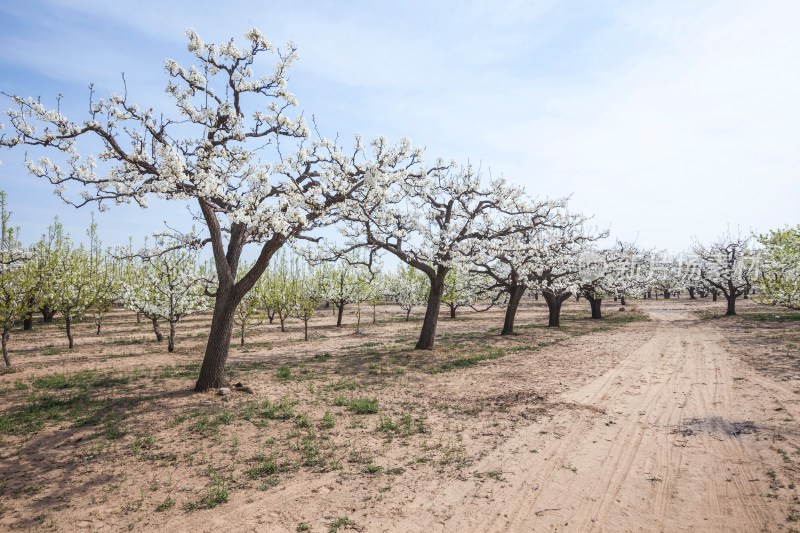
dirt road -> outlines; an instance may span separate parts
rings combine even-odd
[[[800,369],[796,350],[800,342],[796,324],[740,318],[699,319],[697,310],[716,317],[714,303],[683,300],[636,302],[652,320],[609,305],[605,321],[588,320],[584,302],[570,302],[570,319],[559,329],[544,327],[545,306],[532,304],[524,310],[517,337],[484,334],[502,319],[501,310],[443,322],[440,349],[422,354],[403,349],[418,327],[414,322],[382,321],[363,337],[321,328],[315,341],[304,343],[300,327],[283,337],[272,331],[262,332],[262,343],[234,355],[254,367],[236,371],[256,392],[229,396],[191,394],[192,375],[148,382],[123,365],[141,365],[154,374],[176,372],[144,340],[131,345],[143,352],[129,357],[126,333],[104,337],[95,349],[53,358],[42,348],[53,342],[45,328],[31,341],[29,367],[7,377],[5,392],[27,413],[41,413],[30,398],[72,397],[82,376],[88,376],[82,395],[113,395],[123,402],[144,395],[137,412],[118,422],[126,433],[109,435],[109,424],[93,427],[65,417],[11,442],[0,455],[0,530],[106,531],[433,532],[800,532]],[[373,398],[381,406],[378,413],[354,414],[345,401],[354,397]],[[293,407],[295,416],[267,416],[265,405]],[[225,488],[225,498],[214,506],[203,504],[217,485]],[[183,348],[178,362],[194,362],[197,348]],[[276,371],[285,364],[296,378],[283,380]],[[120,317],[116,327],[129,331],[133,317]],[[103,389],[110,367],[117,385]],[[321,426],[329,410],[333,425]],[[51,374],[56,362],[64,374]]]
[[[416,498],[406,506],[404,519],[380,529],[395,531],[720,531],[789,531],[795,522],[787,517],[786,497],[775,493],[782,488],[780,466],[789,462],[784,448],[795,451],[800,396],[788,387],[753,373],[728,352],[718,329],[675,308],[650,310],[654,322],[651,338],[639,346],[629,347],[631,353],[617,366],[581,388],[562,395],[563,406],[548,424],[533,423],[481,460],[474,470],[492,472],[499,483],[476,483],[472,478],[419,490]]]

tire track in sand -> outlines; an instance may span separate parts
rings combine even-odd
[[[535,442],[542,430],[541,424],[531,424],[477,465],[477,470],[497,464],[514,466],[504,486],[493,489],[491,498],[479,498],[480,489],[463,482],[447,488],[447,494],[419,505],[431,508],[439,501],[448,511],[446,520],[439,516],[437,527],[445,531],[759,531],[780,520],[760,493],[758,478],[763,469],[756,435],[731,435],[732,425],[755,413],[742,409],[743,396],[733,385],[733,357],[724,350],[721,336],[715,327],[681,315],[657,316],[653,336],[607,373],[561,399],[566,403],[584,405],[595,410],[562,410],[553,421],[556,428],[567,428],[562,435],[537,454],[513,455],[524,442]]]

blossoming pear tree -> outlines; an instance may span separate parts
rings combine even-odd
[[[240,346],[244,346],[246,333],[253,327],[262,324],[266,317],[266,314],[260,305],[263,298],[265,282],[268,278],[265,272],[259,279],[255,286],[242,298],[237,307],[234,316],[234,325],[239,329]],[[251,266],[249,263],[242,263],[240,270],[240,276],[244,273],[250,270]]]
[[[540,205],[538,214],[524,230],[509,234],[486,242],[472,258],[470,269],[473,274],[484,275],[493,281],[491,287],[504,293],[507,300],[506,311],[501,335],[513,335],[516,315],[522,298],[530,286],[536,286],[531,269],[540,258],[542,241],[540,232],[560,219],[559,214],[566,205],[566,199],[558,199]]]
[[[452,163],[446,164],[438,160],[431,168],[390,184],[386,190],[362,189],[354,201],[348,202],[345,217],[347,221],[344,231],[350,248],[365,247],[391,254],[404,263],[418,270],[428,278],[429,285],[426,314],[415,349],[433,349],[436,330],[447,274],[460,263],[465,263],[487,242],[519,230],[519,225],[526,223],[526,217],[535,216],[535,211],[522,190],[498,179],[486,184],[482,183],[480,172],[470,165],[459,167]],[[493,224],[494,218],[503,215],[516,216],[515,223],[502,227]]]
[[[153,321],[153,325],[157,338],[160,333],[158,329],[158,318],[166,321],[169,326],[167,350],[171,353],[175,350],[176,325],[182,319],[189,315],[209,309],[209,301],[205,291],[212,282],[200,267],[196,250],[170,249],[165,251],[155,250],[144,252],[140,261],[140,278],[132,282],[125,283],[123,290],[123,298],[129,308],[140,312]]]
[[[736,316],[735,305],[737,298],[746,294],[758,277],[757,268],[757,255],[753,247],[751,236],[733,235],[728,232],[710,244],[694,243],[692,250],[701,261],[700,270],[700,278],[710,286],[718,290],[725,296],[727,304],[726,316]]]
[[[639,287],[638,281],[635,275],[635,270],[640,253],[633,243],[628,243],[617,241],[613,246],[600,248],[589,247],[580,254],[579,261],[580,265],[578,291],[590,303],[591,319],[602,319],[602,300],[608,296],[620,297],[625,306],[625,296]]]
[[[204,234],[188,244],[211,245],[217,280],[212,320],[196,392],[222,386],[236,307],[269,265],[270,259],[284,244],[336,219],[339,206],[364,186],[381,191],[381,182],[403,179],[422,153],[405,140],[394,147],[381,137],[367,146],[359,138],[352,149],[322,138],[312,140],[304,117],[290,115],[298,100],[288,89],[288,70],[297,57],[295,45],[277,49],[256,29],[245,34],[246,43],[241,47],[232,40],[219,45],[205,43],[196,32],[187,31],[188,47],[195,64],[186,68],[174,60],[166,60],[167,90],[175,105],[172,112],[143,107],[132,102],[125,92],[97,100],[92,92],[88,117],[77,122],[38,100],[11,95],[13,106],[8,113],[10,133],[0,138],[0,146],[29,146],[59,158],[25,158],[30,172],[55,184],[56,192],[71,205],[133,203],[146,208],[150,196],[189,203],[196,209],[194,216],[202,222]],[[260,247],[251,269],[239,278],[237,274],[242,251],[249,243]],[[257,76],[254,69],[264,56],[273,57],[273,69],[264,76]],[[77,195],[70,194],[68,184],[80,188]],[[93,142],[103,147],[95,154]]]
[[[588,230],[585,226],[587,219],[584,215],[562,212],[552,224],[533,234],[529,246],[537,251],[526,266],[527,276],[542,294],[548,306],[548,327],[560,327],[560,314],[562,303],[579,290],[581,269],[580,256],[586,245],[606,236],[607,232],[596,233]]]
[[[450,309],[450,319],[457,319],[457,310],[462,307],[469,307],[478,312],[485,311],[496,305],[502,296],[496,289],[491,279],[487,276],[470,272],[466,266],[459,265],[449,271],[445,279],[445,287],[441,301]],[[478,303],[483,305],[479,308]]]
[[[758,241],[764,248],[761,258],[761,267],[760,274],[757,279],[757,285],[760,290],[759,300],[769,304],[782,306],[795,310],[800,310],[800,225],[771,231],[758,237]]]
[[[0,191],[0,338],[4,363],[7,368],[12,366],[11,359],[8,349],[8,344],[11,331],[29,313],[31,302],[31,291],[35,284],[35,278],[31,274],[29,255],[24,251],[19,239],[19,229],[11,226],[10,221],[11,214],[7,209],[5,192]]]
[[[65,247],[62,253],[55,257],[54,268],[54,275],[50,280],[50,285],[45,288],[43,298],[54,311],[60,313],[64,320],[65,331],[67,336],[69,349],[73,349],[75,345],[72,327],[75,321],[82,320],[86,314],[95,304],[98,296],[93,283],[93,273],[90,267],[90,252],[82,245],[74,247],[71,240],[67,234],[64,240]]]
[[[109,251],[103,249],[97,231],[97,226],[93,216],[87,233],[89,240],[89,246],[87,250],[87,262],[86,266],[88,270],[90,287],[93,295],[93,301],[89,309],[95,322],[96,328],[96,335],[100,335],[103,320],[107,313],[111,310],[114,303],[120,297],[121,291],[120,281],[121,277],[118,271],[121,266],[119,261],[112,256]]]
[[[414,308],[425,304],[428,298],[429,286],[427,276],[412,266],[400,264],[395,275],[387,276],[386,283],[386,290],[391,296],[394,302],[406,313],[405,318],[406,323],[410,320],[410,315]]]

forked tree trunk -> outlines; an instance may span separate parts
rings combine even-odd
[[[526,286],[517,285],[509,288],[509,302],[506,310],[503,328],[500,335],[510,335],[514,334],[514,323],[519,304],[527,288]]]
[[[735,310],[736,296],[735,294],[731,294],[730,296],[726,296],[727,301],[727,305],[726,316],[735,316],[736,314]]]
[[[65,320],[66,332],[68,340],[68,345],[69,349],[74,349],[74,341],[71,329],[71,317],[69,313],[65,313]]]
[[[54,318],[55,312],[54,310],[49,307],[44,307],[40,309],[43,317],[43,323],[52,323]]]
[[[169,325],[168,346],[168,352],[170,353],[174,352],[175,346],[175,322],[170,321]]]
[[[601,309],[601,305],[602,299],[591,298],[587,297],[590,304],[591,312],[591,319],[602,319]]]
[[[152,321],[153,330],[154,332],[158,343],[163,341],[163,335],[160,330],[157,317],[153,317]]]
[[[209,389],[222,387],[225,383],[224,370],[229,350],[232,333],[234,314],[241,298],[236,298],[232,287],[219,287],[215,301],[208,341],[199,377],[195,386],[195,392],[202,392]]]
[[[560,327],[560,314],[562,303],[570,297],[571,293],[568,292],[558,296],[548,292],[542,292],[548,307],[549,314],[548,319],[548,327]]]
[[[271,325],[272,324],[273,324],[275,314],[275,310],[267,310],[268,323]]]
[[[437,273],[437,277],[431,280],[431,284],[423,326],[417,343],[414,349],[432,349],[434,346],[435,337],[442,297],[444,290],[444,274],[446,274],[446,270],[442,269]]]
[[[281,332],[285,332],[285,322],[286,316],[284,316],[283,312],[279,310],[278,314]]]
[[[689,287],[688,290],[689,297],[693,300],[696,299],[695,292],[695,288],[693,287]]]
[[[11,361],[10,356],[8,352],[8,346],[7,346],[9,335],[9,329],[4,329],[0,334],[2,346],[2,351],[4,362],[7,368],[11,368]]]
[[[344,307],[346,305],[342,302],[340,302],[336,304],[337,310],[337,321],[336,326],[338,327],[342,327],[342,323]]]

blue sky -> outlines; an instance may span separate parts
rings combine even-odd
[[[532,196],[572,196],[572,208],[593,215],[596,225],[610,228],[613,235],[648,246],[681,250],[695,237],[708,241],[729,227],[757,231],[800,222],[800,97],[800,1],[652,1],[637,0],[505,2],[334,2],[229,1],[223,11],[218,2],[65,0],[5,0],[0,6],[0,90],[41,97],[49,103],[63,93],[62,110],[81,119],[91,81],[100,97],[122,89],[120,74],[124,70],[130,99],[148,107],[166,108],[164,59],[186,60],[184,31],[191,26],[208,42],[224,41],[257,26],[273,43],[296,42],[301,56],[289,83],[307,116],[315,115],[325,135],[407,137],[426,148],[427,155],[470,160],[525,187]],[[0,181],[26,241],[36,240],[57,213],[77,238],[89,221],[89,208],[78,211],[59,202],[48,183],[26,175],[21,152],[1,152]],[[188,227],[188,214],[171,204],[154,202],[150,209],[114,208],[97,216],[104,242],[115,245],[159,229],[163,222]]]

